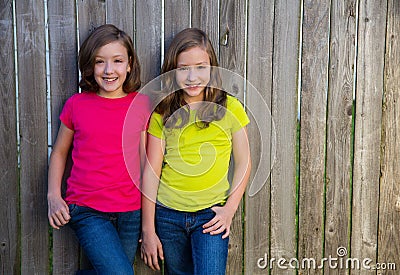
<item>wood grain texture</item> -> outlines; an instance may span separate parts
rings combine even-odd
[[[97,27],[101,25],[106,23],[106,2],[97,0],[81,0],[77,1],[78,19],[79,25],[78,23],[79,35],[79,43],[80,46],[90,33]]]
[[[15,2],[16,10],[18,65],[19,108],[20,143],[20,156],[21,168],[20,172],[21,220],[21,274],[47,274],[49,270],[49,244],[46,195],[47,191],[47,119],[46,93],[45,40],[44,2],[38,0],[27,3],[21,1]]]
[[[67,99],[78,91],[77,45],[76,20],[76,12],[75,1],[48,1],[48,8],[49,49],[50,79],[51,113],[52,131],[51,135],[52,139],[52,144],[54,144],[60,124],[59,115]],[[53,230],[52,257],[52,266],[53,274],[72,274],[79,268],[79,245],[72,230],[67,226],[59,230]],[[66,187],[65,180],[70,172],[71,163],[69,163],[66,169],[63,185],[64,191]]]
[[[2,115],[0,121],[0,199],[0,216],[7,221],[0,224],[0,273],[5,274],[16,274],[20,272],[19,247],[19,226],[18,209],[19,205],[18,168],[17,131],[16,104],[16,95],[15,64],[14,42],[13,31],[13,18],[12,1],[2,1],[0,4],[0,46],[1,50],[0,61],[0,73],[2,77],[0,81],[0,112]]]
[[[142,88],[146,89],[146,84],[159,75],[161,67],[161,24],[162,26],[161,18],[162,12],[161,1],[155,0],[151,0],[147,1],[136,1],[135,14],[135,26],[136,32],[135,41],[137,53],[141,67],[141,72]],[[161,272],[152,271],[151,269],[144,264],[143,260],[140,259],[140,251],[137,252],[135,263],[135,273],[150,275],[161,274]]]
[[[379,194],[380,162],[381,126],[383,85],[385,36],[386,20],[387,0],[379,1],[361,1],[359,7],[358,30],[357,71],[356,77],[357,81],[355,102],[356,102],[354,139],[354,158],[352,198],[352,222],[351,245],[351,256],[360,259],[369,258],[376,262],[378,222]],[[356,274],[371,274],[370,270],[361,270]]]
[[[162,24],[161,19],[162,11],[161,2],[157,0],[151,0],[149,1],[136,1],[136,7],[135,20],[136,24],[135,43],[137,53],[141,67],[141,73],[142,87],[151,80],[159,75],[161,67],[161,30]]]
[[[297,103],[298,56],[299,50],[300,6],[300,1],[296,0],[292,0],[284,2],[275,2],[274,27],[273,77],[272,112],[272,116],[276,126],[276,135],[277,139],[276,150],[277,154],[271,176],[271,256],[278,259],[282,257],[288,259],[296,257],[296,158]],[[294,274],[295,270],[291,269],[285,270],[275,268],[271,270],[272,274]]]
[[[400,166],[398,154],[400,151],[400,144],[398,141],[400,134],[400,113],[398,109],[400,97],[399,89],[400,85],[400,6],[399,1],[389,0],[388,4],[385,63],[384,80],[384,92],[382,122],[381,172],[380,187],[379,214],[378,249],[378,262],[383,263],[395,263],[398,270],[381,270],[377,274],[397,274],[400,267],[399,257],[400,253],[400,187],[399,183],[400,175]]]
[[[273,164],[272,141],[272,136],[274,132],[272,128],[271,106],[273,33],[274,7],[273,1],[265,1],[255,2],[250,0],[248,8],[248,17],[247,66],[247,79],[249,83],[246,88],[246,102],[247,112],[252,119],[248,127],[248,132],[251,139],[252,173],[247,192],[245,195],[245,206],[244,273],[249,275],[256,274],[265,274],[266,270],[258,267],[257,262],[260,257],[264,257],[265,253],[270,254],[269,248],[270,230],[270,168]],[[257,186],[254,193],[252,191],[254,186]],[[256,174],[261,174],[257,179]]]
[[[244,77],[245,59],[245,44],[246,42],[245,33],[247,5],[247,1],[236,1],[222,0],[220,3],[220,22],[219,29],[220,37],[219,50],[220,66],[234,73]],[[232,221],[231,228],[228,255],[227,274],[241,274],[243,267],[243,220],[242,216],[243,210],[243,202],[241,202]],[[241,77],[233,77],[231,81],[222,83],[227,92],[233,95],[243,102],[244,98],[244,83]],[[221,44],[221,35],[228,34],[222,40],[226,39]],[[228,173],[231,175],[233,170]],[[218,51],[218,48],[214,50]]]
[[[218,1],[196,0],[191,0],[191,12],[192,10],[191,19],[191,26],[198,28],[206,32],[216,52],[217,59],[219,55],[218,47],[219,49],[219,10]]]
[[[135,20],[134,12],[135,8],[135,1],[127,0],[120,0],[116,1],[108,0],[106,3],[106,23],[114,25],[125,32],[134,40],[135,28],[134,26]]]
[[[331,16],[330,56],[329,79],[328,102],[327,133],[326,182],[326,210],[325,233],[325,256],[337,257],[337,248],[344,247],[349,251],[350,213],[351,168],[352,138],[354,66],[356,24],[355,18],[356,14],[356,1],[336,1],[332,1]],[[325,272],[329,272],[329,274],[346,274],[346,269],[330,269],[325,265]]]
[[[348,257],[373,259],[372,263],[395,263],[398,269],[377,271],[336,269],[298,270],[300,274],[397,274],[399,269],[400,191],[398,180],[400,174],[398,157],[400,120],[398,108],[400,80],[400,2],[393,0],[324,0],[252,1],[164,0],[137,1],[87,0],[47,1],[48,17],[46,22],[43,1],[5,1],[0,2],[0,44],[1,50],[0,111],[2,116],[0,128],[0,214],[8,220],[0,224],[0,274],[50,274],[72,274],[76,269],[88,267],[88,259],[78,257],[81,252],[73,234],[68,227],[53,232],[53,242],[49,243],[46,194],[47,178],[47,116],[51,116],[51,144],[56,137],[59,125],[59,114],[67,98],[78,90],[77,48],[94,28],[107,22],[118,26],[132,36],[142,67],[142,80],[145,84],[160,73],[162,50],[167,48],[173,36],[190,25],[205,30],[214,45],[222,67],[247,78],[248,83],[235,76],[226,88],[245,103],[251,122],[249,129],[253,166],[252,178],[269,179],[250,196],[251,182],[233,222],[227,274],[292,274],[297,271],[279,269],[276,260],[272,270],[259,268],[256,263],[261,257],[292,258],[337,256],[337,247],[346,247]],[[46,97],[46,73],[45,24],[48,24],[51,111],[47,114]],[[296,138],[298,84],[301,84],[300,139]],[[136,274],[160,274],[145,267],[138,255],[135,266]],[[14,56],[13,3],[16,8],[16,42],[19,52]],[[299,194],[296,193],[296,168],[300,169]],[[296,145],[300,145],[300,163],[296,162]],[[303,20],[302,44],[299,46],[301,16]],[[21,148],[17,144],[17,123],[21,136]],[[297,73],[299,61],[301,65],[302,74]],[[268,168],[274,164],[270,179]],[[271,109],[272,121],[269,117],[267,108]],[[19,98],[14,97],[19,87]],[[303,14],[299,13],[303,2]],[[18,67],[14,68],[15,57]]]
[[[244,72],[246,61],[246,54],[245,50],[246,38],[246,19],[247,5],[246,1],[236,1],[222,0],[220,3],[220,27],[219,48],[220,66],[232,72],[241,76],[244,76]],[[244,87],[243,83],[240,82],[236,83],[229,83],[229,86],[226,86],[227,92],[232,94],[243,101],[244,97]],[[218,51],[218,48],[214,50]]]
[[[164,23],[164,52],[168,50],[170,44],[174,36],[182,30],[186,28],[190,27],[190,1],[184,0],[165,0],[164,13],[165,22]]]
[[[301,105],[300,122],[301,126],[300,135],[300,171],[299,194],[299,221],[298,254],[299,259],[310,257],[317,259],[323,259],[324,235],[325,157],[326,147],[326,129],[328,76],[329,46],[329,39],[330,1],[319,1],[309,0],[303,2],[302,50]],[[308,269],[306,274],[322,274],[322,269]]]

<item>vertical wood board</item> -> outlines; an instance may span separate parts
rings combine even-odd
[[[323,259],[324,215],[325,175],[326,129],[328,76],[330,17],[330,1],[310,1],[303,2],[302,51],[301,106],[300,119],[300,171],[299,194],[299,229],[298,252],[299,258],[313,257],[315,259]],[[308,274],[322,274],[322,269],[311,269]]]
[[[6,274],[12,274],[20,272],[19,259],[19,229],[18,206],[19,202],[18,185],[18,160],[17,137],[16,98],[16,91],[15,68],[13,25],[13,10],[12,1],[2,1],[0,4],[0,47],[2,52],[0,56],[0,73],[2,77],[0,81],[0,113],[2,114],[0,122],[0,199],[0,216],[7,221],[0,224],[0,271]]]
[[[272,147],[274,133],[271,114],[272,64],[274,3],[266,0],[255,3],[250,0],[248,8],[247,75],[248,84],[246,87],[246,102],[247,112],[251,120],[248,129],[249,133],[252,159],[252,173],[247,191],[245,195],[244,259],[244,274],[264,274],[266,272],[258,262],[259,258],[269,255],[270,221],[270,168],[273,164],[274,156]]]
[[[49,270],[49,247],[46,194],[47,156],[47,117],[46,94],[45,39],[44,5],[43,1],[31,1],[27,3],[16,1],[17,45],[19,101],[20,154],[21,168],[20,172],[21,216],[21,274],[47,274]]]

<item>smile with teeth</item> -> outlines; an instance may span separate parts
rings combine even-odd
[[[189,88],[195,88],[200,87],[201,84],[186,84],[186,87]]]
[[[118,79],[117,78],[117,77],[113,78],[104,78],[102,79],[106,82],[112,82]]]

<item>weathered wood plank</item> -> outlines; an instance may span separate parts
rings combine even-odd
[[[331,8],[331,29],[328,104],[327,131],[326,187],[326,210],[325,233],[325,256],[337,257],[337,250],[342,247],[349,251],[350,214],[351,166],[352,143],[353,97],[354,73],[354,65],[356,26],[355,18],[356,14],[356,0],[341,1],[333,0]],[[329,269],[329,266],[325,265],[325,272],[332,274],[346,274],[346,269]]]
[[[45,38],[44,1],[15,1],[16,11],[18,62],[19,111],[20,139],[20,154],[21,168],[20,172],[21,214],[21,274],[47,274],[49,270],[49,246],[46,193],[47,175],[47,118],[46,95]]]
[[[0,123],[0,173],[1,177],[0,184],[0,216],[8,222],[1,222],[0,227],[0,273],[5,274],[16,274],[20,273],[19,247],[19,231],[18,206],[19,202],[18,185],[18,160],[17,137],[16,98],[16,92],[15,67],[13,25],[13,6],[12,1],[2,1],[0,4],[0,47],[2,52],[0,56],[0,64],[4,64],[0,68],[0,73],[2,77],[0,81],[0,112],[1,116]]]
[[[161,67],[161,26],[162,10],[161,1],[157,0],[151,0],[147,1],[136,1],[135,8],[135,46],[141,67],[141,71],[142,89],[150,81],[159,75]],[[147,267],[140,258],[140,251],[137,252],[135,263],[135,272],[138,274],[161,274],[160,272],[156,272]]]
[[[48,13],[50,76],[51,114],[52,130],[52,144],[54,144],[60,124],[59,115],[65,102],[70,96],[78,91],[77,45],[76,20],[76,12],[75,1],[48,1]],[[72,274],[79,268],[79,245],[72,230],[67,226],[59,230],[53,230],[53,249],[52,254],[53,265],[52,269],[54,274]],[[66,169],[65,178],[69,175],[70,169]],[[65,181],[63,184],[65,190]]]
[[[237,1],[222,0],[220,3],[220,31],[219,44],[220,66],[244,77],[245,59],[246,61],[245,48],[246,40],[245,36],[246,32],[245,25],[246,27],[246,19],[247,5],[246,1]],[[243,83],[231,83],[231,89],[227,91],[233,94],[237,97],[242,100],[244,99],[244,87]],[[218,51],[218,48],[214,50]]]
[[[249,275],[256,274],[264,274],[267,272],[262,268],[265,262],[257,262],[261,257],[265,257],[265,254],[269,255],[270,221],[270,168],[273,163],[274,154],[271,151],[272,142],[274,133],[272,128],[271,105],[273,34],[274,6],[273,1],[264,0],[259,2],[249,1],[248,14],[248,24],[247,61],[247,80],[254,86],[248,85],[246,88],[246,105],[248,113],[252,118],[248,128],[249,136],[251,138],[252,174],[247,193],[245,195],[245,208],[244,273]]]
[[[161,19],[162,11],[161,2],[157,0],[150,0],[148,1],[136,1],[135,16],[136,27],[135,25],[136,32],[135,41],[137,53],[141,67],[141,73],[142,87],[151,80],[159,75],[161,66]]]
[[[354,139],[354,153],[352,213],[351,257],[361,259],[369,258],[376,262],[377,246],[379,191],[381,127],[384,61],[385,37],[386,20],[387,0],[379,1],[360,1],[358,24],[357,70],[356,75],[357,82],[356,93],[356,103]],[[360,270],[358,274],[371,274],[370,270]]]
[[[245,59],[245,46],[246,40],[245,36],[246,32],[245,28],[246,24],[247,1],[236,1],[222,0],[220,3],[220,17],[219,32],[222,36],[222,44],[220,39],[219,50],[220,66],[232,72],[244,77]],[[229,246],[227,270],[227,274],[242,274],[243,264],[243,220],[242,216],[243,210],[243,202],[241,202],[232,221]],[[231,83],[222,83],[227,92],[232,94],[244,102],[244,83],[241,77],[233,77]],[[229,173],[232,175],[232,169]],[[214,50],[218,51],[218,47]]]
[[[300,172],[299,195],[299,226],[298,255],[299,259],[311,257],[318,260],[323,258],[324,231],[325,161],[327,95],[328,83],[329,39],[330,1],[321,1],[309,0],[303,2],[302,64],[300,125],[301,123],[300,138]],[[322,269],[310,268],[307,274],[322,274]]]
[[[116,1],[108,0],[106,3],[106,23],[112,24],[125,32],[134,40],[134,30],[135,30],[134,26],[135,20],[134,13],[135,1],[127,0],[120,0]]]
[[[164,25],[164,52],[168,49],[171,42],[173,38],[177,33],[186,28],[190,27],[190,1],[184,0],[165,0],[164,15],[165,20]]]
[[[400,113],[398,109],[400,98],[399,88],[400,82],[400,2],[393,0],[388,0],[388,7],[386,37],[385,72],[384,73],[384,103],[382,117],[382,136],[381,159],[381,176],[380,187],[379,218],[378,247],[378,262],[383,263],[396,263],[397,271],[393,270],[380,271],[379,274],[397,274],[400,267],[399,254],[400,256],[400,188],[399,184],[400,172],[400,164],[398,155],[400,151],[400,144],[398,141],[400,134]]]
[[[81,0],[77,1],[78,7],[78,17],[79,27],[78,25],[79,33],[79,44],[82,44],[89,34],[97,27],[101,25],[106,23],[106,6],[105,1],[91,0]]]
[[[299,50],[300,0],[291,0],[289,1],[277,1],[275,4],[274,27],[273,77],[272,114],[276,127],[276,149],[277,155],[271,175],[271,257],[288,259],[296,257],[296,158],[297,105],[298,54]],[[285,270],[276,267],[272,270],[272,274],[294,274],[295,270],[291,269]]]
[[[191,0],[191,12],[192,10],[191,19],[191,23],[192,27],[198,28],[206,32],[216,52],[217,59],[219,55],[218,47],[219,49],[219,10],[218,1],[195,0]]]

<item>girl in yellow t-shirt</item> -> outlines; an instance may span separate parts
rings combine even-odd
[[[245,190],[250,174],[250,153],[246,129],[249,120],[240,102],[221,89],[221,80],[216,55],[208,38],[202,30],[189,28],[182,31],[175,36],[166,54],[162,69],[163,89],[169,92],[164,96],[150,119],[147,152],[148,160],[144,170],[142,192],[142,238],[141,255],[146,264],[154,270],[159,270],[158,257],[165,260],[165,270],[167,274],[225,274],[231,222]],[[227,177],[230,159],[232,151],[234,162],[234,174],[231,185]]]

